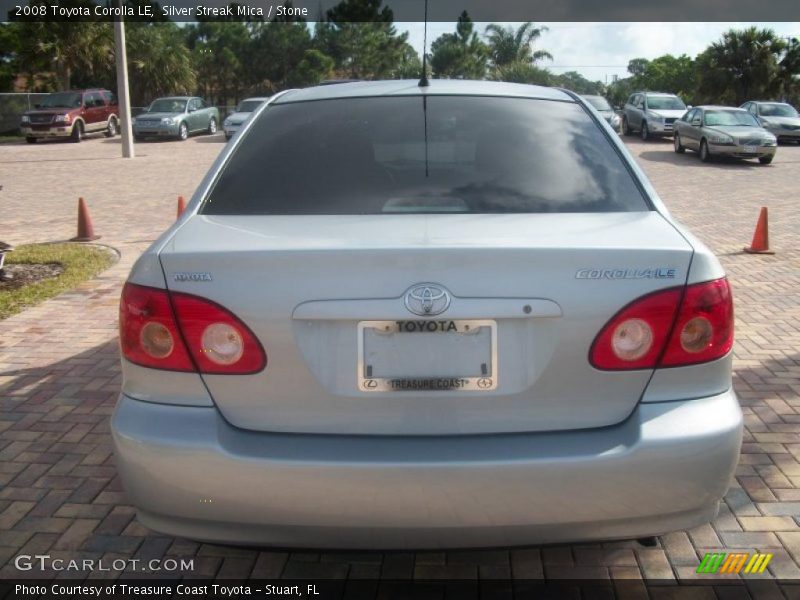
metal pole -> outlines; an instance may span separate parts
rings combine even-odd
[[[115,50],[118,97],[120,112],[120,127],[122,147],[122,157],[132,159],[135,155],[133,141],[131,122],[129,89],[124,24],[121,16],[114,20]],[[117,0],[117,6],[121,5]]]

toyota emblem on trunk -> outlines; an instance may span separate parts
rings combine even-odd
[[[405,295],[405,305],[408,310],[416,315],[425,316],[432,316],[437,315],[447,310],[451,301],[451,296],[445,289],[437,285],[431,284],[418,284],[409,289]]]

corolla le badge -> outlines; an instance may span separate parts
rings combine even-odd
[[[451,295],[443,288],[434,284],[426,284],[415,285],[406,292],[404,302],[407,309],[414,314],[422,316],[432,316],[440,314],[448,309],[451,301]]]

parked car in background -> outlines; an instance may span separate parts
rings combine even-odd
[[[636,132],[640,133],[642,139],[646,140],[653,136],[672,135],[674,122],[683,116],[687,109],[683,101],[675,94],[656,92],[637,92],[631,94],[624,108],[624,113],[622,117],[622,130],[625,135],[631,135]]]
[[[239,103],[234,112],[224,120],[223,127],[226,140],[230,140],[231,138],[252,113],[268,99],[267,97],[247,98]]]
[[[149,137],[166,137],[186,140],[192,133],[203,132],[213,136],[217,131],[219,120],[219,112],[216,107],[207,105],[203,99],[198,97],[177,96],[160,98],[152,102],[146,111],[136,116],[133,120],[133,131],[136,141]]]
[[[672,218],[618,136],[610,136],[576,93],[539,86],[486,81],[432,80],[423,88],[414,81],[377,81],[313,87],[278,94],[259,108],[201,185],[180,221],[139,257],[122,291],[119,319],[123,384],[111,423],[118,473],[142,524],[157,531],[209,541],[308,547],[426,548],[469,547],[648,536],[704,524],[714,517],[739,459],[743,418],[731,380],[733,309],[730,287],[717,257]]]
[[[791,141],[800,142],[800,115],[794,107],[787,103],[777,102],[749,101],[740,106],[756,118],[763,127],[775,135],[779,141]]]
[[[53,138],[68,138],[74,142],[80,142],[87,134],[102,132],[109,138],[118,133],[118,107],[115,95],[110,91],[103,89],[87,89],[66,91],[49,94],[32,110],[26,111],[21,117],[20,130],[28,143],[35,143],[38,139]]]
[[[618,131],[620,127],[621,119],[605,97],[598,95],[583,95],[582,97],[599,112],[612,128]]]
[[[727,156],[739,158],[756,158],[763,164],[771,163],[776,152],[777,140],[775,136],[760,125],[754,116],[744,109],[720,106],[698,106],[690,110],[675,123],[674,148],[676,153],[683,153],[687,148],[697,151],[701,160],[707,162],[718,156]]]

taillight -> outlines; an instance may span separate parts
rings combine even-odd
[[[186,348],[175,320],[168,293],[164,290],[126,283],[121,296],[119,319],[121,351],[126,359],[141,366],[176,371],[195,371],[194,365]]]
[[[590,362],[594,367],[604,370],[629,370],[681,366],[711,361],[722,357],[731,350],[733,343],[733,305],[728,280],[722,279],[690,285],[685,288],[671,288],[643,296],[626,306],[605,325],[594,341],[590,353]]]
[[[213,302],[196,296],[126,283],[120,300],[120,337],[123,356],[132,363],[151,368],[180,371],[196,371],[207,374],[246,374],[261,371],[266,365],[266,355],[261,345],[247,326],[228,310]]]

